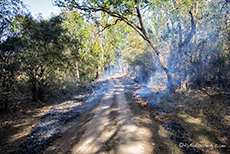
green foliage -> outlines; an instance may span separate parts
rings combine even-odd
[[[103,68],[107,67],[109,63],[113,62],[115,58],[114,52],[119,46],[120,41],[123,36],[118,29],[120,27],[112,27],[107,31],[100,32],[102,29],[101,25],[105,25],[109,24],[108,17],[104,14],[99,14],[97,17],[103,19],[99,22],[95,22],[87,23],[81,14],[75,11],[66,12],[62,14],[65,19],[63,23],[63,27],[67,30],[66,34],[71,40],[66,44],[67,48],[66,54],[67,53],[69,54],[72,61],[71,65],[72,71],[76,73],[76,67],[75,62],[77,61],[79,65],[78,70],[80,76],[79,76],[81,80],[91,80],[97,77],[103,73]]]
[[[18,37],[22,43],[22,48],[23,52],[20,54],[21,62],[21,70],[24,71],[29,78],[28,81],[32,94],[34,100],[43,100],[44,96],[44,90],[55,78],[55,71],[63,71],[67,68],[68,64],[68,60],[65,54],[63,53],[65,41],[66,39],[64,34],[65,32],[61,25],[62,23],[62,17],[58,16],[53,17],[47,21],[47,20],[36,21],[29,16],[18,16],[14,21],[16,26],[16,30],[22,34]]]
[[[125,59],[126,61],[133,70],[138,69],[140,70],[140,73],[138,74],[142,81],[147,81],[147,79],[153,74],[156,69],[155,60],[153,56],[152,55],[151,50],[148,46],[146,42],[139,36],[134,32],[133,31],[129,31],[131,32],[127,33],[125,41],[126,41],[126,45],[123,50],[125,57]]]
[[[214,1],[206,1],[204,0],[200,1],[194,0],[170,1],[166,0],[162,1],[158,0],[154,1],[140,0],[139,3],[143,19],[146,19],[145,26],[150,37],[161,52],[168,61],[168,65],[171,71],[173,71],[177,83],[187,82],[190,80],[198,78],[202,74],[196,72],[206,69],[210,61],[213,61],[224,49],[224,53],[228,52],[228,47],[229,41],[226,42],[227,37],[223,35],[225,30],[222,25],[226,25],[225,28],[229,27],[228,22],[229,18],[228,15],[229,9],[225,8],[224,5],[228,5],[228,3],[224,3],[218,0]],[[108,0],[100,0],[98,1],[94,0],[77,2],[72,0],[63,2],[64,1],[60,0],[55,3],[67,8],[75,8],[81,10],[97,24],[100,20],[105,22],[105,25],[112,25],[110,21],[117,24],[116,19],[123,20],[126,24],[132,26],[144,39],[143,35],[147,36],[141,26],[143,24],[139,22],[138,12],[135,6],[135,1],[118,0],[114,1]],[[134,65],[141,63],[140,58],[144,58],[142,53],[135,54],[135,50],[127,50],[133,52],[133,55],[137,55],[137,60],[133,60],[136,58],[128,58],[129,64]],[[109,16],[110,20],[108,21],[98,18],[96,14],[100,10]],[[95,43],[94,46],[95,50],[99,50],[99,44]],[[216,40],[220,40],[224,39],[226,43],[222,46],[221,41]],[[221,65],[228,63],[225,59]],[[222,7],[218,5],[223,3]]]
[[[4,37],[6,38],[11,35],[9,31],[8,30],[9,27],[13,26],[11,22],[11,19],[15,17],[17,15],[23,15],[28,14],[28,12],[22,1],[19,0],[15,1],[7,0],[5,0],[0,2],[0,43]]]

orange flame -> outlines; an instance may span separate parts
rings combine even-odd
[[[95,92],[94,92],[89,96],[91,97]],[[89,97],[88,100],[85,101],[85,103],[88,103]]]
[[[91,97],[94,93],[94,92],[90,95]]]
[[[124,75],[123,74],[122,79],[130,77],[130,73],[126,75]]]
[[[97,86],[98,81],[97,83],[98,78],[94,79],[95,86],[96,84]]]
[[[132,96],[133,97],[137,95],[136,93],[133,93]]]
[[[147,105],[148,101],[141,103],[141,105]]]

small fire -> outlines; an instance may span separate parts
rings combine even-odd
[[[141,103],[141,105],[147,105],[148,101]]]
[[[90,95],[91,97],[94,93],[94,92]]]
[[[95,85],[97,85],[97,81],[98,79],[99,78],[95,79],[94,80]]]
[[[137,95],[136,93],[133,93],[132,96],[133,97]]]
[[[137,92],[133,92],[132,97],[136,96],[135,97],[141,102],[141,105],[147,105],[148,101],[144,102],[143,103],[143,99],[137,96],[137,93],[141,91],[144,91],[144,89],[139,89],[137,90],[135,91]]]
[[[130,77],[132,72],[131,72],[127,74],[122,76],[121,78],[124,79],[126,79]]]
[[[142,98],[138,98],[139,101],[142,101]]]

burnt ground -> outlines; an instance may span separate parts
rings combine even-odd
[[[74,91],[70,94],[62,95],[60,100],[54,99],[50,99],[45,102],[33,102],[28,99],[21,98],[17,98],[13,106],[9,106],[10,110],[6,113],[0,115],[0,123],[1,121],[0,130],[0,153],[6,154],[7,153],[26,153],[25,150],[28,153],[34,153],[33,149],[39,152],[45,149],[55,139],[60,137],[59,135],[64,128],[68,122],[81,117],[80,113],[73,110],[79,108],[93,110],[98,104],[96,99],[93,104],[88,104],[81,107],[79,102],[87,100],[93,92],[85,87],[81,88],[73,89]],[[42,133],[43,137],[39,137]],[[38,140],[42,140],[41,142],[37,142]]]

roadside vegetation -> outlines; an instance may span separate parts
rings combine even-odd
[[[136,83],[140,85],[139,89],[148,89],[149,95],[153,100],[147,104],[167,113],[156,116],[158,121],[174,120],[181,124],[188,132],[190,138],[194,143],[225,145],[229,148],[215,148],[214,152],[228,153],[230,145],[230,79],[230,2],[226,0],[200,0],[171,0],[167,1],[131,0],[90,0],[77,2],[73,0],[55,0],[54,4],[62,9],[61,13],[46,19],[33,17],[22,1],[6,0],[0,3],[0,115],[1,119],[0,134],[5,134],[7,129],[12,130],[12,140],[4,141],[9,143],[3,145],[9,146],[18,139],[17,145],[25,135],[13,137],[16,132],[21,130],[19,126],[30,130],[40,116],[34,116],[44,114],[52,104],[73,98],[76,95],[89,95],[92,91],[91,82],[99,80],[106,76],[112,76],[116,73],[124,73],[130,78]],[[206,149],[206,153],[211,153],[214,149]]]

